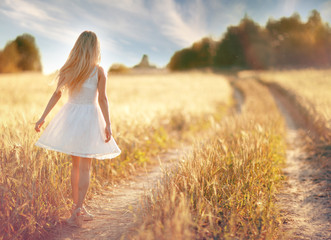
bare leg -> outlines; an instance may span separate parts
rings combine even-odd
[[[78,189],[79,177],[79,173],[80,157],[76,156],[72,156],[72,165],[71,176],[72,194],[74,204],[77,204],[78,200]]]
[[[76,205],[77,205],[78,199],[78,189],[79,177],[79,173],[80,157],[76,156],[72,156],[72,162],[71,177],[72,195],[73,199],[73,203]]]
[[[77,208],[82,208],[83,203],[89,186],[90,180],[90,176],[91,160],[93,159],[89,158],[81,158],[79,166],[79,174],[78,191],[78,195]]]
[[[82,224],[83,219],[80,216],[81,209],[78,207],[82,207],[81,206],[77,207],[79,200],[79,192],[80,190],[79,186],[80,176],[84,176],[80,174],[80,168],[81,162],[86,162],[85,159],[81,159],[81,157],[73,156],[72,157],[72,161],[71,178],[72,192],[73,202],[75,207],[72,209],[72,213],[71,218],[67,219],[67,223],[72,226],[80,227]]]

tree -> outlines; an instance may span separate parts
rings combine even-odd
[[[323,24],[320,14],[315,10],[313,10],[306,23],[302,22],[298,14],[294,14],[290,17],[284,17],[277,21],[273,20],[269,20],[266,26],[266,30],[268,31],[271,38],[274,43],[273,48],[274,54],[276,61],[274,65],[278,67],[324,67],[329,66],[331,45],[330,39],[331,35],[329,26],[327,24]]]
[[[214,48],[215,43],[212,39],[208,38],[204,38],[199,41],[194,43],[190,48],[186,48],[176,52],[172,57],[168,65],[171,70],[185,70],[194,68],[198,68],[211,66],[213,62]]]
[[[129,68],[123,64],[119,63],[116,63],[112,64],[110,68],[108,70],[108,75],[112,73],[120,73],[118,74],[126,73],[130,72],[130,68]]]
[[[267,68],[271,63],[271,56],[269,40],[267,35],[265,31],[249,17],[245,16],[240,22],[239,26],[233,26],[229,27],[224,37],[220,42],[217,48],[215,58],[215,66],[221,67],[225,67],[234,66],[246,68],[261,69]]]
[[[3,51],[0,52],[0,72],[9,72],[30,71],[41,71],[42,69],[40,59],[39,49],[37,48],[34,37],[29,34],[24,34],[19,36],[13,41],[8,42],[5,47]]]
[[[228,27],[226,32],[221,40],[217,42],[212,41],[207,38],[193,44],[192,47],[181,50],[175,53],[171,59],[168,66],[173,70],[182,70],[200,67],[212,66],[226,68],[235,66],[240,68],[259,69],[264,69],[272,67],[284,68],[317,67],[330,67],[331,63],[331,29],[329,25],[323,22],[319,12],[313,9],[306,23],[302,22],[299,14],[295,13],[289,17],[283,17],[278,20],[269,19],[265,27],[260,26],[247,16],[244,17],[237,26],[232,26]]]
[[[15,43],[13,42],[11,42],[7,44],[3,51],[0,52],[0,73],[4,73],[19,72],[20,70],[18,67],[18,62],[20,61],[20,57]]]
[[[240,35],[238,27],[229,27],[224,37],[220,42],[216,50],[214,61],[215,66],[220,67],[225,67],[236,66],[245,67],[246,65],[243,46],[242,45],[240,39]]]

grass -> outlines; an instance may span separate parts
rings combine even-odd
[[[146,197],[146,204],[138,218],[144,218],[131,237],[133,239],[276,239],[282,235],[279,230],[280,222],[280,216],[275,203],[275,197],[282,178],[281,170],[285,154],[284,131],[284,123],[267,88],[254,81],[247,79],[247,80],[234,83],[245,95],[245,102],[241,115],[235,115],[227,117],[214,127],[214,134],[206,141],[196,144],[193,151],[183,159],[175,171],[167,173],[159,187],[152,195]]]
[[[128,177],[144,167],[153,163],[151,159],[155,155],[183,141],[192,141],[196,133],[209,128],[223,116],[231,102],[232,89],[226,79],[218,75],[195,73],[152,75],[122,76],[118,75],[110,78],[108,82],[108,91],[112,124],[115,139],[122,150],[122,154],[117,158],[110,161],[93,161],[93,171],[92,182],[89,196],[103,187],[108,186],[122,178]],[[71,164],[70,157],[63,154],[46,150],[33,146],[39,136],[34,130],[34,123],[41,114],[55,87],[48,84],[53,77],[32,73],[26,74],[6,74],[0,75],[0,87],[1,91],[0,100],[0,212],[0,239],[34,239],[41,236],[58,221],[60,217],[66,215],[70,202],[70,170]],[[46,124],[56,113],[65,102],[63,97],[47,119]]]
[[[331,86],[331,70],[320,70],[308,69],[306,70],[271,71],[262,72],[258,72],[258,77],[263,81],[269,84],[274,84],[283,91],[304,114],[309,122],[313,123],[314,127],[322,138],[329,144],[331,143],[331,96],[330,92]]]

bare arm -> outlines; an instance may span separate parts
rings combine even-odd
[[[98,93],[99,93],[98,97],[98,101],[104,118],[106,123],[106,126],[105,130],[106,138],[105,142],[109,142],[109,141],[111,137],[112,133],[110,125],[111,125],[110,122],[109,110],[108,99],[106,93],[106,77],[103,69],[101,68],[103,67],[99,67],[98,70]]]
[[[43,124],[45,120],[45,119],[49,113],[53,108],[61,97],[62,93],[61,91],[55,91],[49,101],[40,119],[36,122],[35,126],[35,130],[38,132],[40,132],[40,129]]]

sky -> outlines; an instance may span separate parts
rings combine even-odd
[[[34,36],[40,51],[44,74],[51,73],[60,68],[64,63],[79,34],[85,30],[95,31],[100,41],[101,49],[101,65],[107,70],[113,63],[122,63],[130,67],[140,62],[143,54],[147,54],[151,63],[155,64],[159,67],[166,66],[174,52],[186,47],[190,47],[195,42],[206,36],[212,37],[216,40],[220,39],[229,25],[237,25],[246,14],[263,27],[269,18],[278,19],[284,16],[289,17],[295,12],[300,14],[302,21],[306,21],[313,8],[320,12],[322,19],[326,22],[331,23],[331,0],[0,0],[0,49],[4,48],[7,42],[24,33],[28,33]]]

